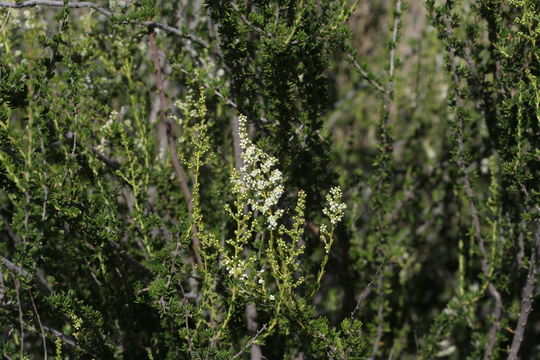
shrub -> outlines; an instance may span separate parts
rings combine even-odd
[[[107,3],[31,0],[0,3],[0,216],[0,348],[4,358],[295,359],[376,359],[380,358],[517,359],[537,358],[538,314],[532,310],[537,290],[539,230],[540,136],[540,3],[532,0],[440,1],[410,2],[410,7],[402,0],[372,2],[319,0],[243,1],[198,0],[171,2],[114,0]]]

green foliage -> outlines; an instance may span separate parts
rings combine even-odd
[[[426,0],[425,5],[397,0],[375,2],[315,0],[258,1],[186,0],[172,2],[111,0],[108,5],[71,2],[0,2],[0,352],[4,358],[117,359],[466,359],[536,359],[539,316],[534,310],[540,245],[539,215],[540,153],[540,2],[532,0],[486,1]]]

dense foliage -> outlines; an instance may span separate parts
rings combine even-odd
[[[539,359],[540,313],[535,311],[540,245],[540,3],[536,0],[395,0],[373,1],[343,0],[181,0],[177,1],[119,0],[88,2],[46,0],[0,1],[0,352],[5,359],[437,359]]]

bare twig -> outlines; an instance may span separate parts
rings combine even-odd
[[[27,278],[31,278],[33,276],[25,270],[23,268],[16,265],[7,259],[0,255],[0,261],[5,267],[14,272]]]

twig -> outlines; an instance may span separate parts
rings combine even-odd
[[[257,332],[254,337],[252,337],[236,355],[231,358],[231,360],[240,358],[242,355],[247,349],[249,347],[254,343],[262,332],[266,329],[267,325],[268,324],[264,324]]]
[[[44,323],[43,328],[58,338],[59,338],[65,343],[71,346],[79,348],[75,339],[70,336],[66,335],[60,331],[45,324]]]
[[[66,344],[76,348],[91,356],[93,358],[99,358],[99,356],[89,349],[85,347],[83,347],[72,337],[67,335],[56,329],[45,324],[43,324],[43,329],[47,331],[64,342]]]
[[[532,308],[535,287],[538,273],[537,264],[538,258],[540,254],[540,225],[535,234],[535,243],[531,255],[529,268],[526,281],[522,291],[522,297],[520,307],[520,313],[509,353],[507,360],[517,360],[517,356],[519,352],[528,318]],[[522,185],[522,190],[525,195],[526,202],[529,202],[530,198],[529,193],[526,187]],[[540,213],[540,208],[536,203],[533,206],[537,213]],[[522,231],[519,236],[523,235]]]
[[[121,168],[121,164],[116,160],[111,159],[104,154],[96,148],[92,146],[91,150],[92,152],[96,157],[96,158],[102,162],[113,170],[117,170]]]
[[[383,117],[381,123],[381,134],[383,151],[387,153],[390,149],[390,140],[388,132],[388,123],[390,115],[390,107],[393,101],[395,68],[396,64],[396,50],[401,20],[402,4],[402,0],[397,0],[395,7],[395,14],[393,23],[389,64],[388,77],[384,90],[383,113]]]
[[[40,328],[41,335],[43,344],[44,358],[44,360],[48,360],[48,354],[46,340],[44,329],[42,324],[41,319],[34,300],[31,289],[29,289],[29,293],[34,312],[35,312],[38,324]]]
[[[350,60],[353,65],[364,79],[378,90],[379,92],[384,93],[385,91],[384,87],[380,84],[380,82],[375,79],[374,80],[374,75],[369,72],[355,60],[354,56],[350,54],[348,54],[348,56]]]
[[[189,334],[186,338],[188,343],[188,350],[192,359],[194,359],[196,358],[194,353],[193,350],[193,344],[192,339],[190,335]],[[189,312],[190,311],[186,310],[185,315],[185,327],[187,332],[189,333],[190,329],[189,324]]]
[[[540,248],[540,226],[535,233],[535,244],[530,259],[530,263],[526,281],[522,291],[522,297],[520,307],[520,312],[507,360],[516,360],[522,343],[526,325],[527,325],[528,317],[532,309],[534,290],[537,279],[537,264]]]
[[[265,33],[262,29],[256,26],[251,22],[247,19],[245,15],[241,13],[239,9],[237,4],[233,1],[229,3],[231,5],[233,9],[239,13],[240,17],[244,24],[250,27],[254,30],[260,34],[267,35],[265,36],[271,37],[270,35],[266,34]]]
[[[24,277],[28,278],[32,278],[32,275],[25,270],[23,268],[16,265],[4,257],[0,255],[0,262],[10,270]]]
[[[376,272],[371,280],[360,294],[359,294],[356,306],[349,317],[354,318],[355,314],[359,310],[360,306],[366,297],[370,294],[372,286],[375,280],[375,279],[379,279],[380,271],[382,268],[385,262],[383,260],[379,266],[376,271]]]

